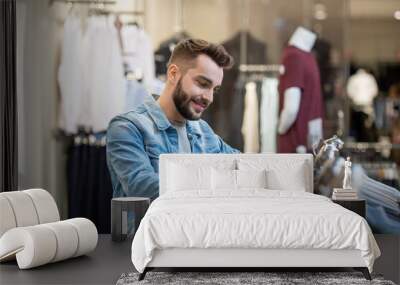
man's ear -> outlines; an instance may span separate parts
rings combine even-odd
[[[174,85],[178,82],[181,76],[181,73],[179,67],[175,64],[171,64],[168,66],[167,73],[167,78],[168,82],[169,82]]]

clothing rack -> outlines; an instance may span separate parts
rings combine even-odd
[[[398,188],[399,184],[399,173],[398,168],[396,163],[390,159],[390,151],[393,146],[393,144],[387,142],[385,143],[379,142],[381,143],[345,143],[345,146],[342,150],[345,156],[350,156],[354,162],[361,165],[367,174],[367,175],[376,180],[391,187]]]
[[[275,73],[284,74],[284,66],[279,64],[266,64],[268,65],[262,64],[256,65],[240,64],[239,67],[239,71],[243,73]]]
[[[114,14],[119,15],[129,15],[140,16],[144,16],[145,14],[145,12],[143,11],[117,11],[113,12]]]
[[[379,142],[375,143],[365,142],[345,142],[344,147],[345,149],[354,150],[358,150],[362,151],[369,150],[376,150],[378,151],[396,149],[400,149],[400,144],[394,144],[386,142]]]
[[[362,162],[360,163],[363,168],[367,174],[368,176],[389,186],[396,188],[398,188],[399,184],[399,172],[396,163],[392,162],[388,162],[383,161],[379,162]]]
[[[50,6],[55,2],[59,2],[71,4],[93,4],[112,5],[117,3],[117,1],[115,0],[49,0],[49,6]]]
[[[66,164],[68,199],[68,218],[83,217],[90,219],[96,226],[99,233],[110,233],[110,226],[111,210],[110,201],[112,197],[113,190],[110,176],[106,160],[106,145],[105,147],[106,137],[105,132],[99,133],[87,133],[83,131],[72,137],[67,149],[67,160]]]
[[[105,134],[99,135],[101,134],[97,135],[97,136],[91,133],[82,133],[74,136],[74,145],[81,145],[98,146],[98,147],[107,145],[106,144],[106,136]]]
[[[113,5],[117,3],[117,1],[115,0],[49,0],[49,5],[51,5],[55,2],[58,2],[72,4],[94,4],[109,5]],[[122,10],[120,11],[112,11],[112,13],[119,16],[120,15],[144,16],[145,15],[144,11],[136,11],[138,10],[132,11],[126,10]]]

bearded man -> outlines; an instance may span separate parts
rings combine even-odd
[[[224,69],[230,68],[233,64],[233,59],[226,51],[223,46],[210,43],[206,41],[197,39],[189,39],[179,43],[174,49],[168,63],[165,88],[157,101],[151,95],[139,106],[134,110],[116,117],[110,122],[107,133],[107,161],[110,172],[115,197],[125,197],[129,196],[146,197],[153,199],[159,196],[159,182],[158,167],[159,155],[163,153],[238,153],[239,151],[229,146],[217,135],[213,131],[207,123],[200,119],[202,114],[212,102],[222,82]]]

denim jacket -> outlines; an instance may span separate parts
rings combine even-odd
[[[107,132],[107,162],[110,173],[114,191],[112,196],[117,197],[133,196],[155,198],[159,196],[159,155],[163,153],[178,153],[178,135],[176,130],[171,124],[157,102],[150,96],[145,99],[144,103],[140,105],[134,110],[117,116],[111,120]],[[197,121],[186,121],[186,127],[192,153],[238,153],[239,151],[226,144],[220,137],[215,134],[207,123],[201,119]]]

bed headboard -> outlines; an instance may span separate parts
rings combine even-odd
[[[263,154],[161,154],[159,161],[159,191],[160,195],[164,194],[167,190],[167,182],[168,176],[167,172],[169,163],[180,163],[184,162],[190,168],[190,164],[197,165],[200,163],[214,165],[220,162],[231,162],[236,168],[239,161],[261,161],[262,163],[274,165],[278,163],[282,164],[283,163],[290,166],[293,163],[304,162],[303,166],[305,171],[304,170],[306,188],[306,192],[313,193],[313,156],[310,154],[284,154],[267,153]],[[287,178],[290,179],[290,175],[289,173]]]

